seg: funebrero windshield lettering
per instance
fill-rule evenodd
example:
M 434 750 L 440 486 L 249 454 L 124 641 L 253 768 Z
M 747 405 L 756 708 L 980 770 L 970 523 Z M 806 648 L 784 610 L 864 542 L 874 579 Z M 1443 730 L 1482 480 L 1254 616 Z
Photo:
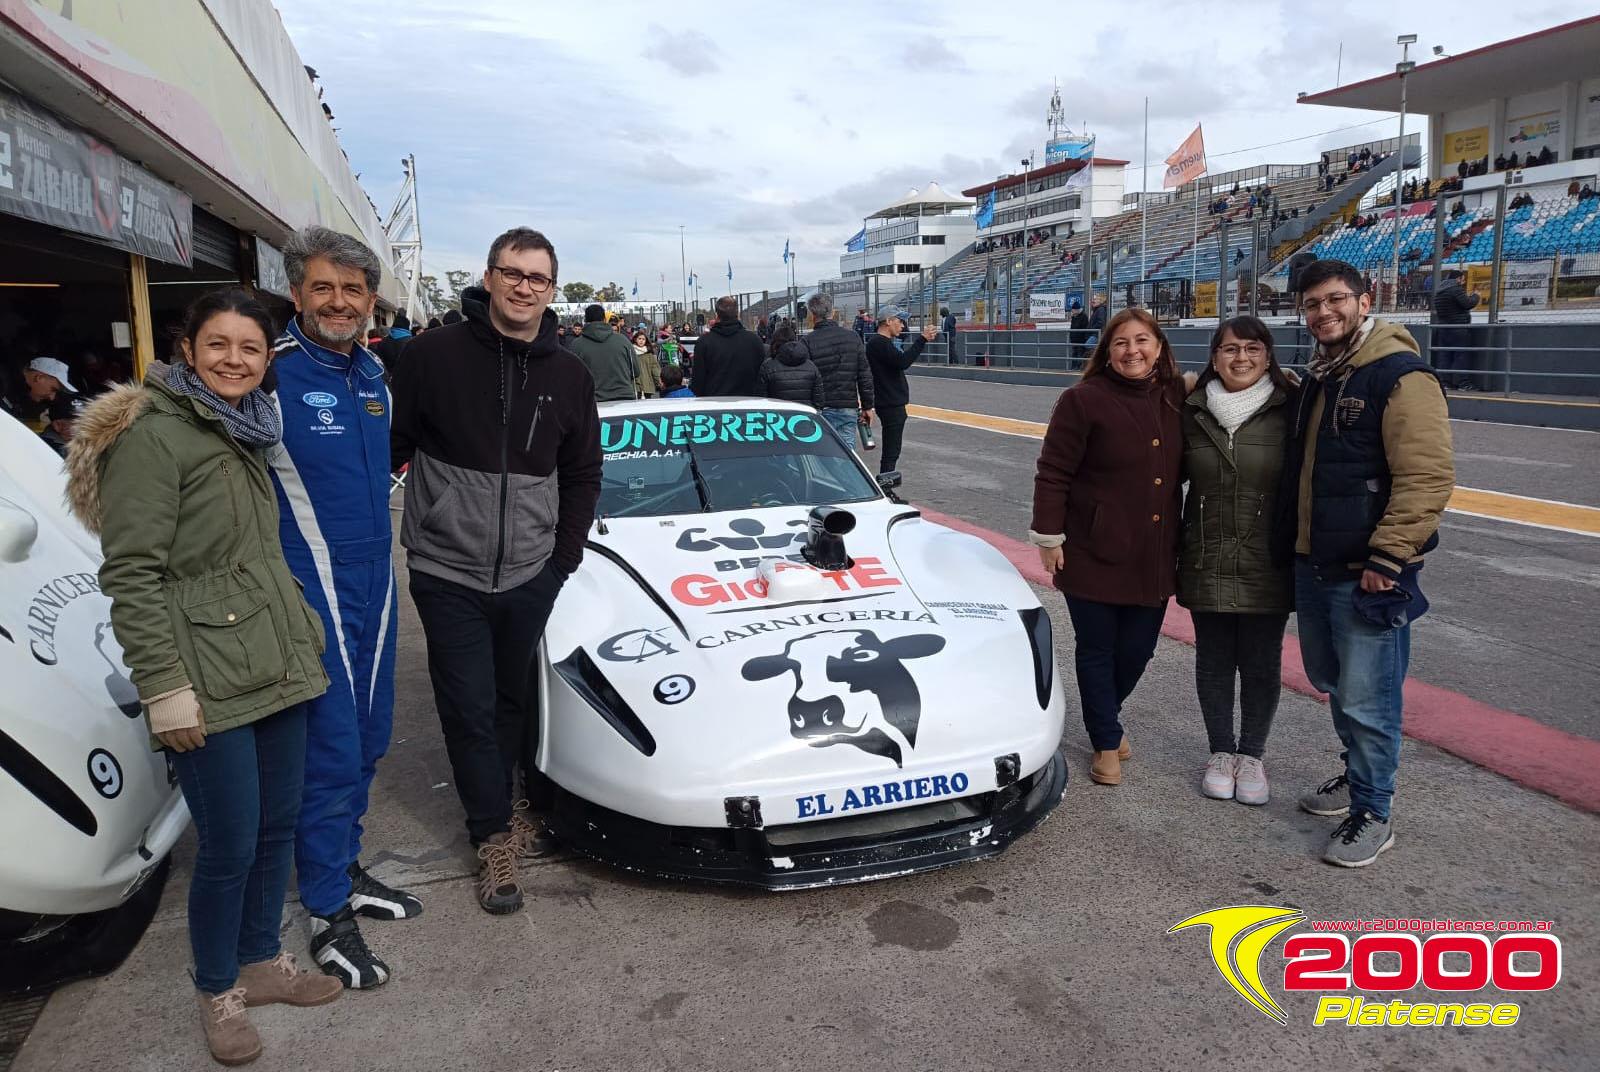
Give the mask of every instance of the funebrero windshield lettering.
M 623 451 L 653 450 L 690 444 L 731 443 L 816 443 L 824 434 L 817 416 L 808 413 L 756 410 L 732 412 L 701 412 L 668 414 L 607 420 L 602 423 L 602 450 L 607 453 Z

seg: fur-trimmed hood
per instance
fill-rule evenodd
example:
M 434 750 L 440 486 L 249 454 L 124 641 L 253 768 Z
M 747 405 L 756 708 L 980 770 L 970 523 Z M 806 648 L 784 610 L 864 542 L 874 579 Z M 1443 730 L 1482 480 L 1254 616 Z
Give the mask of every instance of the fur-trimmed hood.
M 67 475 L 66 502 L 73 515 L 93 534 L 99 535 L 102 520 L 101 479 L 105 454 L 150 406 L 152 394 L 147 386 L 136 384 L 122 384 L 92 400 L 80 413 L 74 423 L 74 434 L 68 445 L 66 460 Z

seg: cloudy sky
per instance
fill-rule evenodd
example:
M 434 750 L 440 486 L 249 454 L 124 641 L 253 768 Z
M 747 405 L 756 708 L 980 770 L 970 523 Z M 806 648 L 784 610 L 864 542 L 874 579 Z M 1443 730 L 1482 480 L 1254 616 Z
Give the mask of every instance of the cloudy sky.
M 426 269 L 481 268 L 489 240 L 509 225 L 528 224 L 549 233 L 560 255 L 562 281 L 638 283 L 642 298 L 682 295 L 678 226 L 685 227 L 688 262 L 713 292 L 723 288 L 729 260 L 740 292 L 785 286 L 782 246 L 791 239 L 802 281 L 836 274 L 841 247 L 865 215 L 934 178 L 953 191 L 988 181 L 1043 144 L 1051 81 L 1058 78 L 1069 119 L 1098 133 L 1100 154 L 1133 160 L 1128 189 L 1138 189 L 1144 97 L 1150 101 L 1150 185 L 1159 189 L 1161 159 L 1202 121 L 1212 169 L 1314 160 L 1318 149 L 1394 134 L 1396 117 L 1294 104 L 1296 93 L 1333 87 L 1341 42 L 1344 83 L 1393 70 L 1396 33 L 1417 32 L 1421 59 L 1437 44 L 1453 54 L 1593 13 L 1592 2 L 1451 0 L 1447 5 L 1228 3 L 930 2 L 916 5 L 813 2 L 806 5 L 608 2 L 605 7 L 503 0 L 275 0 L 302 58 L 318 71 L 345 147 L 373 200 L 386 212 L 400 189 L 402 155 L 418 157 Z

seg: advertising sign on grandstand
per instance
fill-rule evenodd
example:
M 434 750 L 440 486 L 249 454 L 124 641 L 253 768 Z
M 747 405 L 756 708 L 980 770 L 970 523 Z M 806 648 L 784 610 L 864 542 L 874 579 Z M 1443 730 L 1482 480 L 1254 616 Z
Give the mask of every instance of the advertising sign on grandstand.
M 1549 260 L 1506 262 L 1503 267 L 1503 283 L 1502 308 L 1509 310 L 1545 309 L 1549 307 L 1553 262 Z
M 1491 299 L 1491 288 L 1492 268 L 1487 265 L 1469 265 L 1466 270 L 1465 289 L 1478 297 L 1481 305 L 1487 307 Z
M 1198 318 L 1217 317 L 1217 283 L 1213 281 L 1198 283 L 1195 287 L 1194 316 Z
M 1543 145 L 1534 143 L 1554 144 L 1558 141 L 1561 129 L 1561 117 L 1559 111 L 1549 111 L 1538 114 L 1508 119 L 1506 143 L 1515 150 L 1524 150 L 1531 147 L 1536 150 Z
M 1065 293 L 1032 293 L 1030 297 L 1030 318 L 1033 322 L 1050 321 L 1063 321 L 1067 319 Z
M 1554 284 L 1553 305 L 1566 308 L 1600 309 L 1600 253 L 1590 253 L 1560 259 Z
M 1205 174 L 1207 169 L 1201 124 L 1195 130 L 1175 152 L 1166 158 L 1167 169 L 1163 181 L 1163 187 L 1168 189 L 1179 186 Z
M 1474 128 L 1445 134 L 1443 148 L 1444 164 L 1454 165 L 1463 159 L 1472 162 L 1488 156 L 1489 129 L 1486 125 Z
M 1083 160 L 1091 158 L 1094 152 L 1095 140 L 1093 136 L 1085 137 L 1067 136 L 1051 139 L 1046 145 L 1046 164 L 1052 164 L 1070 160 Z

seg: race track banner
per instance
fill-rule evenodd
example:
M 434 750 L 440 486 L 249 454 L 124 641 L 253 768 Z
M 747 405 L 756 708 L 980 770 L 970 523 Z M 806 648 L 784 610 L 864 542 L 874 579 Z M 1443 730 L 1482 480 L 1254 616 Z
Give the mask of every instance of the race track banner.
M 1465 289 L 1470 293 L 1477 295 L 1482 306 L 1487 307 L 1491 299 L 1491 283 L 1492 271 L 1489 265 L 1469 265 L 1466 269 Z
M 1446 133 L 1443 138 L 1443 156 L 1445 165 L 1454 165 L 1464 159 L 1470 162 L 1476 161 L 1488 155 L 1489 129 L 1486 125 L 1461 131 Z
M 1030 297 L 1030 319 L 1035 322 L 1044 321 L 1063 321 L 1067 319 L 1065 293 L 1032 293 Z
M 187 267 L 192 263 L 192 199 L 121 156 L 98 139 L 10 93 L 0 89 L 0 212 L 87 235 L 131 252 Z
M 1194 316 L 1198 318 L 1217 317 L 1217 284 L 1214 280 L 1208 282 L 1199 282 L 1195 287 Z
M 1549 307 L 1553 262 L 1547 259 L 1536 261 L 1507 261 L 1503 266 L 1502 309 L 1545 309 Z

